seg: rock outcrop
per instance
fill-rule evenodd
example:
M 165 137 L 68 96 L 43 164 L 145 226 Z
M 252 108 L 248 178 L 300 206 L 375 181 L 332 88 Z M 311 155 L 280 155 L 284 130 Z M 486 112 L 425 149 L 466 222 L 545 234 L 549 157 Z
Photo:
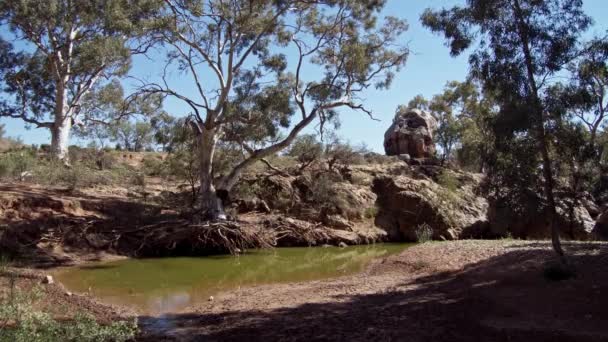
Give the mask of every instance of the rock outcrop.
M 431 158 L 435 151 L 433 139 L 433 135 L 437 127 L 437 122 L 430 114 L 417 109 L 409 109 L 397 114 L 392 124 L 386 132 L 384 138 L 384 146 L 386 154 L 390 156 L 403 156 L 404 159 L 414 159 Z
M 416 231 L 425 223 L 433 229 L 433 239 L 443 239 L 452 240 L 464 238 L 478 238 L 483 237 L 488 228 L 487 211 L 487 203 L 485 199 L 474 195 L 469 185 L 463 186 L 457 190 L 449 190 L 428 179 L 416 179 L 405 176 L 378 176 L 374 181 L 373 188 L 378 196 L 379 213 L 376 217 L 376 225 L 386 230 L 391 240 L 396 241 L 417 241 Z
M 489 209 L 490 229 L 491 235 L 498 237 L 502 236 L 511 235 L 516 238 L 529 239 L 545 239 L 551 237 L 550 227 L 546 224 L 546 217 L 545 208 L 541 201 L 538 197 L 531 195 L 521 206 L 518 211 L 514 210 L 511 205 L 499 201 L 491 200 Z M 585 206 L 579 205 L 572 208 L 572 210 L 564 203 L 558 203 L 557 212 L 557 217 L 555 222 L 558 226 L 562 238 L 577 240 L 590 240 L 595 223 Z
M 606 210 L 600 215 L 599 216 L 595 225 L 592 232 L 593 239 L 604 240 L 604 241 L 608 240 L 608 210 Z

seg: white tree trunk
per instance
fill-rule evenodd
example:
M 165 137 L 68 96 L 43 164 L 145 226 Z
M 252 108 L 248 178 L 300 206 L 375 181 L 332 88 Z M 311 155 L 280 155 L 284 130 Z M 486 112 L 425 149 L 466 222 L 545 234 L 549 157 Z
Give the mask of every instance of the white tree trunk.
M 51 138 L 51 152 L 53 157 L 69 165 L 69 154 L 68 152 L 70 133 L 72 126 L 72 119 L 69 112 L 69 107 L 67 104 L 67 91 L 62 84 L 58 84 L 53 126 L 51 129 L 52 140 Z
M 211 220 L 225 220 L 226 218 L 222 201 L 218 196 L 214 183 L 213 174 L 213 161 L 216 145 L 218 139 L 216 130 L 212 129 L 203 129 L 201 134 L 197 137 L 200 166 L 200 183 L 198 207 L 203 218 Z

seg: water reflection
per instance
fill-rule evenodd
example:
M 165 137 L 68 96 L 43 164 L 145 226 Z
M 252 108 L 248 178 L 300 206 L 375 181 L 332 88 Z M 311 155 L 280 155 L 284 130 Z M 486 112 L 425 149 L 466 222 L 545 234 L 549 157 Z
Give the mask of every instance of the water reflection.
M 399 252 L 409 246 L 404 244 L 379 244 L 366 246 L 356 246 L 344 248 L 281 248 L 272 250 L 254 251 L 237 257 L 227 256 L 220 256 L 192 258 L 134 259 L 75 267 L 61 271 L 55 275 L 71 292 L 89 292 L 106 302 L 122 305 L 127 304 L 146 314 L 159 314 L 178 311 L 192 304 L 208 300 L 209 296 L 221 291 L 252 285 L 285 282 L 293 282 L 322 279 L 343 275 L 359 271 L 372 259 Z

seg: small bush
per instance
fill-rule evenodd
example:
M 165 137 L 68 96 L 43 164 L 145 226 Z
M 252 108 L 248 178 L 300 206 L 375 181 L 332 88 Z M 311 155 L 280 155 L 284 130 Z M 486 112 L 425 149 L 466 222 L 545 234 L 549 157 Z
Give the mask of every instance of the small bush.
M 26 149 L 22 150 L 5 153 L 0 156 L 0 178 L 19 178 L 21 174 L 27 171 L 30 171 L 32 167 L 36 164 L 36 159 L 33 151 Z
M 143 188 L 145 188 L 146 185 L 145 176 L 143 173 L 136 173 L 132 175 L 131 180 L 131 185 Z
M 378 215 L 379 211 L 379 208 L 375 206 L 371 207 L 369 207 L 365 209 L 364 213 L 364 217 L 369 219 L 373 219 L 374 218 Z
M 425 243 L 431 241 L 432 241 L 433 235 L 433 230 L 431 226 L 425 223 L 423 223 L 417 226 L 415 231 L 416 237 L 418 243 Z
M 0 341 L 26 341 L 30 342 L 65 341 L 71 342 L 92 341 L 126 341 L 134 338 L 137 331 L 137 321 L 127 322 L 114 322 L 109 325 L 100 325 L 90 315 L 79 313 L 74 316 L 73 320 L 59 322 L 53 319 L 50 314 L 34 309 L 35 303 L 42 297 L 42 292 L 38 287 L 28 292 L 17 290 L 12 280 L 10 291 L 6 294 L 0 295 Z
M 11 261 L 8 255 L 0 253 L 0 275 L 1 275 L 6 272 L 8 268 L 10 265 Z M 0 237 L 1 239 L 1 234 Z
M 144 173 L 149 176 L 162 176 L 164 173 L 166 165 L 163 160 L 152 156 L 145 156 L 142 161 Z
M 117 161 L 114 155 L 105 151 L 98 153 L 96 160 L 97 167 L 101 170 L 105 170 L 113 168 L 117 163 Z
M 443 170 L 437 177 L 437 183 L 448 190 L 452 192 L 456 192 L 457 191 L 459 186 L 460 186 L 460 182 L 457 178 L 454 173 L 446 170 Z

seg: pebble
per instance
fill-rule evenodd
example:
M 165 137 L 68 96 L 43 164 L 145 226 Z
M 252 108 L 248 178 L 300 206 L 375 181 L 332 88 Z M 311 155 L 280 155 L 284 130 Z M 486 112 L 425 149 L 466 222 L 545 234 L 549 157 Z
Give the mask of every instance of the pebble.
M 208 300 L 210 301 L 210 302 L 214 300 L 214 297 L 212 296 L 210 296 Z
M 42 283 L 45 284 L 54 284 L 54 280 L 52 276 L 51 275 L 47 275 L 43 278 Z

